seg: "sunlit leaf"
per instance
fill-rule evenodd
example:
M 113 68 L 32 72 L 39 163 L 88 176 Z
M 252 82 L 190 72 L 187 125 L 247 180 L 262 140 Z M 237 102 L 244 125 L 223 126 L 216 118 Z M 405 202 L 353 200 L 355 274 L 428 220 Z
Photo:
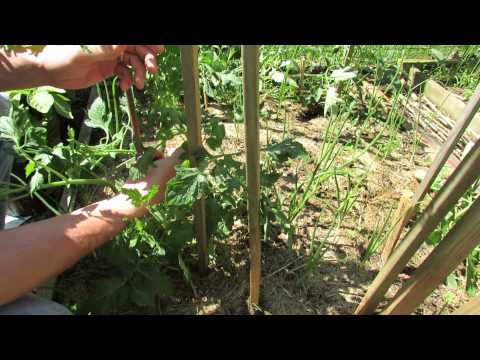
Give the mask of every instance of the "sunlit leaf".
M 37 90 L 33 92 L 27 97 L 27 101 L 30 106 L 41 113 L 42 113 L 46 114 L 51 108 L 54 103 L 54 98 L 49 92 Z

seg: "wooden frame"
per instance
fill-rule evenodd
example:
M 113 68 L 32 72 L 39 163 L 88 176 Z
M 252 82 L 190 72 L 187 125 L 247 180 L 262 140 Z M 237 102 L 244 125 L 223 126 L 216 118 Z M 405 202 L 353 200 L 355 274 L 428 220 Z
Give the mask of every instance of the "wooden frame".
M 389 305 L 382 313 L 386 315 L 404 315 L 412 313 L 430 294 L 468 255 L 476 246 L 480 241 L 480 204 L 480 198 L 477 199 L 458 222 L 449 232 L 445 238 L 441 241 L 408 281 L 399 291 Z
M 480 167 L 480 139 L 478 139 L 474 146 L 462 161 L 452 175 L 449 177 L 444 185 L 433 199 L 403 240 L 394 251 L 369 288 L 361 302 L 356 309 L 355 314 L 368 314 L 373 312 L 395 279 L 428 236 L 478 177 L 478 170 Z

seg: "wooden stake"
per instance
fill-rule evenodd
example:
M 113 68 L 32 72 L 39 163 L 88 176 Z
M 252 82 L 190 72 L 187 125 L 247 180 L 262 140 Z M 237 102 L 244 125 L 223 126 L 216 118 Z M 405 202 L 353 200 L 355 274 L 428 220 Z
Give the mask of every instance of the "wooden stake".
M 301 56 L 300 61 L 299 67 L 300 69 L 300 79 L 299 92 L 301 93 L 303 92 L 304 80 L 305 59 L 305 57 L 303 56 Z
M 247 165 L 246 169 L 248 192 L 248 222 L 250 253 L 250 286 L 249 309 L 250 313 L 254 313 L 254 307 L 259 305 L 261 273 L 261 254 L 259 217 L 260 197 L 260 167 L 259 162 L 260 158 L 259 147 L 259 120 L 258 87 L 259 51 L 258 46 L 254 45 L 242 45 L 244 104 L 245 126 L 245 132 L 247 159 Z
M 409 73 L 409 83 L 410 87 L 414 89 L 415 92 L 421 92 L 423 87 L 423 86 L 419 85 L 425 80 L 425 75 L 417 68 L 413 66 L 413 67 L 410 68 Z
M 345 52 L 345 55 L 343 61 L 343 65 L 344 67 L 348 66 L 350 62 L 353 55 L 355 46 L 353 45 L 349 45 Z
M 201 127 L 200 93 L 199 89 L 198 68 L 198 46 L 192 45 L 182 45 L 181 49 L 182 72 L 184 87 L 184 101 L 187 118 L 188 151 L 190 155 L 190 162 L 194 167 L 197 163 L 194 154 L 202 148 Z M 206 227 L 206 219 L 205 200 L 202 198 L 194 203 L 193 210 L 196 239 L 198 243 L 199 261 L 199 272 L 202 274 L 206 273 L 208 266 L 208 243 Z
M 436 247 L 397 294 L 391 303 L 382 313 L 386 315 L 406 315 L 412 313 L 430 294 L 468 255 L 477 245 L 480 241 L 480 199 L 478 197 L 464 215 Z
M 473 148 L 461 162 L 436 195 L 414 225 L 399 244 L 397 248 L 392 254 L 373 282 L 370 286 L 366 294 L 356 309 L 355 314 L 368 314 L 373 312 L 389 288 L 392 283 L 427 237 L 477 178 L 480 165 L 480 139 L 478 139 Z
M 462 306 L 454 312 L 453 311 L 452 315 L 480 315 L 480 294 Z
M 402 195 L 399 202 L 394 218 L 392 229 L 385 243 L 383 251 L 381 256 L 383 263 L 389 258 L 399 239 L 403 229 L 405 227 L 407 219 L 408 219 L 413 207 L 412 199 L 413 193 L 408 191 L 403 194 Z

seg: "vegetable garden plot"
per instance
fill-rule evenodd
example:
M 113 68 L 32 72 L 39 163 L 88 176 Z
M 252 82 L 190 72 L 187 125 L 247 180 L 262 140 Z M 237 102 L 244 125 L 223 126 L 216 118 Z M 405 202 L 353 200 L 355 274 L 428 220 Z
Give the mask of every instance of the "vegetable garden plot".
M 383 55 L 370 48 L 360 47 L 353 52 L 349 69 L 344 69 L 344 49 L 340 47 L 261 47 L 259 79 L 260 120 L 259 129 L 261 186 L 260 201 L 260 237 L 262 244 L 262 290 L 258 309 L 266 313 L 344 314 L 352 313 L 380 267 L 379 257 L 400 193 L 417 188 L 415 172 L 419 166 L 427 168 L 432 160 L 421 149 L 416 130 L 403 128 L 406 111 L 399 99 L 409 91 L 401 86 L 399 68 L 361 55 L 373 53 L 379 60 Z M 245 301 L 249 296 L 249 265 L 247 189 L 246 181 L 241 51 L 237 46 L 200 46 L 198 57 L 202 140 L 206 150 L 195 155 L 196 164 L 186 157 L 168 187 L 166 203 L 151 208 L 145 220 L 131 222 L 123 234 L 61 276 L 55 297 L 79 313 L 246 313 Z M 42 151 L 53 156 L 50 168 L 61 173 L 70 166 L 55 156 L 68 145 L 88 169 L 68 185 L 75 186 L 78 179 L 98 183 L 99 187 L 82 185 L 77 205 L 88 202 L 87 189 L 101 195 L 106 184 L 109 193 L 116 191 L 126 175 L 137 178 L 147 170 L 153 152 L 147 150 L 136 167 L 134 159 L 135 149 L 131 142 L 126 98 L 115 92 L 115 82 L 99 83 L 100 99 L 92 106 L 89 121 L 100 144 L 78 144 L 76 133 L 65 144 L 43 147 Z M 187 102 L 183 89 L 180 48 L 167 46 L 167 52 L 160 59 L 160 73 L 148 79 L 144 93 L 135 92 L 136 107 L 147 145 L 157 147 L 181 146 L 187 139 L 187 117 L 183 110 Z M 205 198 L 209 273 L 204 277 L 198 275 L 199 251 L 194 233 L 193 202 Z M 464 280 L 456 273 L 457 289 L 441 289 L 420 309 L 425 313 L 439 312 L 450 292 L 455 294 L 455 303 L 447 306 L 449 311 L 464 301 Z M 393 101 L 387 103 L 363 91 L 364 81 L 381 90 Z M 42 185 L 37 192 L 55 207 L 59 196 Z M 63 181 L 43 166 L 37 169 L 49 185 Z M 408 266 L 417 267 L 432 247 L 425 244 L 421 255 Z M 140 202 L 148 200 L 132 193 L 131 197 Z M 28 150 L 41 148 L 31 144 Z M 32 174 L 23 180 L 28 184 Z

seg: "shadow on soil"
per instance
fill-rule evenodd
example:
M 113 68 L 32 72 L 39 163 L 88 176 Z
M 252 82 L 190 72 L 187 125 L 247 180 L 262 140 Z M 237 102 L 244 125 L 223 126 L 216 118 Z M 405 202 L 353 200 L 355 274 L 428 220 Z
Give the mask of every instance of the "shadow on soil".
M 321 260 L 311 273 L 304 272 L 308 259 L 304 251 L 290 250 L 282 240 L 277 239 L 262 242 L 262 276 L 260 314 L 318 314 L 352 314 L 360 300 L 376 273 L 365 268 L 360 264 L 347 258 L 340 260 Z M 197 291 L 197 297 L 193 295 L 191 288 L 179 283 L 177 287 L 177 297 L 172 301 L 165 303 L 164 314 L 198 314 L 239 315 L 248 314 L 246 302 L 249 294 L 248 249 L 245 236 L 241 240 L 226 244 L 220 244 L 217 248 L 217 263 L 206 277 L 202 278 L 195 276 L 193 280 Z M 328 248 L 340 257 L 343 252 L 342 245 L 328 243 Z

